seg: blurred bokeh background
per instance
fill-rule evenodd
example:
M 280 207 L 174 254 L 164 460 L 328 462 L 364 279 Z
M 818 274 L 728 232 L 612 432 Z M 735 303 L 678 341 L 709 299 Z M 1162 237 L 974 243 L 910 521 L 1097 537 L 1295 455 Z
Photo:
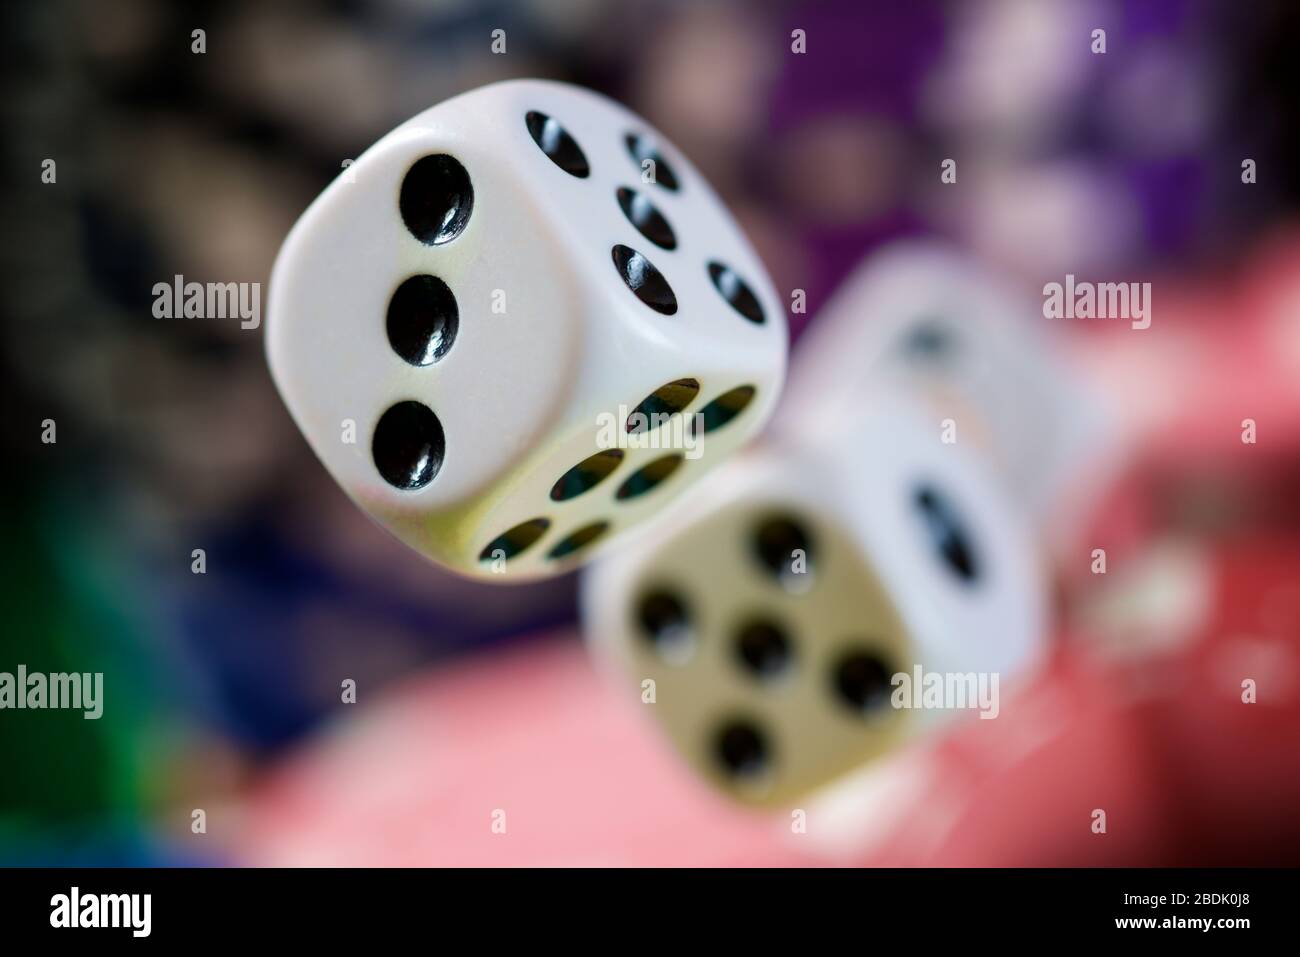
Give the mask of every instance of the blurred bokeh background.
M 5 485 L 0 670 L 104 671 L 109 704 L 98 722 L 74 712 L 0 712 L 0 863 L 148 863 L 258 860 L 255 846 L 231 833 L 286 763 L 354 719 L 339 697 L 341 678 L 358 681 L 359 711 L 429 674 L 439 690 L 465 667 L 528 684 L 527 648 L 577 647 L 573 577 L 500 591 L 443 574 L 398 544 L 354 508 L 314 459 L 273 390 L 258 331 L 227 321 L 154 319 L 152 285 L 172 279 L 264 283 L 288 227 L 343 165 L 396 124 L 444 98 L 493 80 L 536 75 L 593 86 L 643 113 L 695 161 L 740 218 L 782 290 L 806 289 L 809 313 L 790 317 L 794 340 L 842 277 L 870 250 L 900 236 L 941 235 L 1035 293 L 1065 275 L 1157 282 L 1157 323 L 1185 333 L 1177 342 L 1071 326 L 1080 356 L 1143 416 L 1156 368 L 1161 398 L 1223 396 L 1227 424 L 1269 408 L 1277 425 L 1249 471 L 1183 432 L 1152 443 L 1121 489 L 1148 507 L 1124 526 L 1137 547 L 1173 534 L 1212 550 L 1224 535 L 1267 536 L 1272 554 L 1292 555 L 1300 538 L 1300 415 L 1278 406 L 1260 370 L 1300 379 L 1300 297 L 1278 298 L 1300 263 L 1293 237 L 1300 197 L 1300 7 L 1288 0 L 1115 0 L 1005 0 L 787 3 L 408 0 L 172 3 L 167 0 L 49 0 L 4 4 L 3 348 Z M 338 760 L 312 784 L 321 797 L 418 760 L 419 735 L 396 742 L 369 728 L 387 748 L 361 748 L 373 767 Z M 959 187 L 940 185 L 939 163 L 960 157 Z M 209 835 L 191 833 L 192 808 L 210 811 Z M 1290 635 L 1300 603 L 1271 612 Z M 1107 53 L 1091 53 L 1089 33 L 1105 28 Z M 1258 182 L 1242 184 L 1242 159 L 1257 161 Z M 491 53 L 492 30 L 506 30 L 506 54 Z M 57 444 L 41 443 L 44 419 L 57 422 Z M 807 53 L 791 51 L 794 29 L 806 31 Z M 207 573 L 192 574 L 192 550 L 202 548 Z M 44 160 L 56 160 L 57 182 L 42 182 Z M 1232 408 L 1236 388 L 1251 394 L 1251 408 Z M 194 29 L 205 31 L 206 52 L 192 53 Z M 305 815 L 285 812 L 284 831 Z

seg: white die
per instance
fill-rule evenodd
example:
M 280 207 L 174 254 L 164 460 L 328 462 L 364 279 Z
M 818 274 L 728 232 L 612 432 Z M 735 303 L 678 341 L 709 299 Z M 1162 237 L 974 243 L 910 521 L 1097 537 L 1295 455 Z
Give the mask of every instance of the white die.
M 733 460 L 706 478 L 678 512 L 638 534 L 632 547 L 590 565 L 582 582 L 583 625 L 590 644 L 649 719 L 659 722 L 681 755 L 714 785 L 747 804 L 778 805 L 812 792 L 912 738 L 918 731 L 955 712 L 893 707 L 896 674 L 960 676 L 964 688 L 997 690 L 1031 666 L 1045 645 L 1046 596 L 1031 536 L 977 456 L 942 442 L 927 413 L 907 396 L 872 390 L 854 417 L 810 421 L 801 435 L 789 433 Z M 966 707 L 986 705 L 973 696 Z
M 291 231 L 274 266 L 268 303 L 267 348 L 272 374 L 293 417 L 328 470 L 358 504 L 417 552 L 468 575 L 517 581 L 562 572 L 622 530 L 658 512 L 676 493 L 754 434 L 768 417 L 784 378 L 786 320 L 763 267 L 730 215 L 696 169 L 642 119 L 598 94 L 554 82 L 523 80 L 490 85 L 434 106 L 380 139 L 320 195 Z M 638 410 L 685 414 L 629 437 L 628 411 Z M 679 428 L 697 412 L 707 428 L 701 438 Z
M 859 392 L 883 381 L 917 393 L 937 423 L 951 419 L 958 443 L 982 449 L 990 458 L 1011 498 L 1054 532 L 1069 534 L 1069 517 L 1059 513 L 1064 505 L 1089 494 L 1098 470 L 1104 467 L 1111 428 L 1104 402 L 1062 352 L 1037 303 L 1013 290 L 1007 282 L 963 255 L 937 242 L 904 241 L 872 254 L 841 285 L 801 341 L 776 428 L 800 429 L 809 417 L 835 414 L 831 409 L 857 407 Z

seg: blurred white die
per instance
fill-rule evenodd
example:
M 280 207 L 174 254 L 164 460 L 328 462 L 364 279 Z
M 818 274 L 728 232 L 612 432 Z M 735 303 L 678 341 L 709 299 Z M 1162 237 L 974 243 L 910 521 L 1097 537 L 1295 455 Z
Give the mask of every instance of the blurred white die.
M 630 547 L 587 568 L 582 587 L 583 625 L 595 650 L 691 765 L 724 791 L 745 802 L 767 805 L 789 802 L 894 749 L 950 710 L 895 708 L 894 693 L 907 694 L 917 673 L 951 675 L 968 690 L 981 680 L 994 691 L 1032 665 L 1045 642 L 1045 593 L 1030 534 L 978 457 L 943 442 L 931 419 L 906 397 L 875 392 L 853 417 L 823 422 L 743 455 L 708 476 L 674 515 L 641 531 Z M 990 711 L 978 698 L 963 705 Z
M 353 500 L 406 543 L 433 560 L 470 575 L 524 580 L 564 571 L 616 533 L 656 513 L 675 493 L 750 437 L 766 420 L 785 376 L 786 320 L 763 267 L 728 212 L 694 167 L 639 117 L 595 93 L 548 81 L 508 81 L 472 91 L 423 112 L 378 141 L 321 194 L 290 232 L 275 265 L 270 290 L 266 349 L 276 385 L 314 451 Z M 698 419 L 702 437 L 680 427 Z
M 860 405 L 860 393 L 883 382 L 916 392 L 937 422 L 952 419 L 957 442 L 981 448 L 989 456 L 1013 500 L 1039 522 L 1060 523 L 1059 509 L 1072 497 L 1091 492 L 1097 470 L 1102 468 L 1110 428 L 1102 399 L 1070 363 L 1037 304 L 970 259 L 938 243 L 907 240 L 870 255 L 839 288 L 799 342 L 777 428 L 802 429 L 808 420 Z

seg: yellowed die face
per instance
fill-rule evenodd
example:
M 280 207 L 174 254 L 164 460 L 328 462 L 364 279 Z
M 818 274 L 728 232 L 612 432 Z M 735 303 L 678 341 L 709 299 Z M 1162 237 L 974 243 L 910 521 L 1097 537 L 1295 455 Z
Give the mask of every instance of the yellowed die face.
M 898 613 L 860 549 L 832 523 L 802 507 L 791 508 L 776 500 L 752 500 L 722 508 L 675 536 L 642 571 L 625 609 L 627 669 L 641 685 L 642 698 L 686 760 L 715 785 L 743 802 L 766 806 L 783 805 L 894 747 L 910 733 L 911 712 L 890 707 L 891 676 L 912 667 L 913 648 Z
M 654 515 L 694 480 L 696 474 L 726 460 L 750 435 L 742 423 L 757 401 L 756 389 L 748 385 L 733 388 L 702 375 L 670 384 L 647 397 L 630 396 L 624 407 L 636 411 L 665 394 L 675 397 L 671 420 L 637 435 L 647 441 L 623 448 L 601 445 L 601 431 L 587 422 L 576 424 L 524 458 L 487 492 L 457 507 L 420 519 L 422 538 L 437 545 L 434 555 L 450 565 L 469 568 L 473 574 L 497 581 L 528 580 L 580 565 L 594 547 Z M 675 447 L 671 438 L 691 428 L 692 448 Z M 618 418 L 615 429 L 627 429 L 623 416 Z

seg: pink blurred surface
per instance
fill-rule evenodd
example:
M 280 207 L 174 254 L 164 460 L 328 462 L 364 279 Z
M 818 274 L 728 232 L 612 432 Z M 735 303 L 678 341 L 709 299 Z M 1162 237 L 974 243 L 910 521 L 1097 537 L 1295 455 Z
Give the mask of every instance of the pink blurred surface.
M 275 865 L 496 866 L 568 866 L 781 864 L 807 861 L 783 842 L 779 822 L 732 806 L 696 781 L 636 711 L 640 699 L 622 701 L 593 670 L 579 641 L 565 635 L 468 660 L 415 680 L 383 699 L 342 716 L 347 724 L 319 740 L 270 776 L 250 806 L 237 856 L 251 863 Z M 505 834 L 492 833 L 493 813 L 505 811 Z

